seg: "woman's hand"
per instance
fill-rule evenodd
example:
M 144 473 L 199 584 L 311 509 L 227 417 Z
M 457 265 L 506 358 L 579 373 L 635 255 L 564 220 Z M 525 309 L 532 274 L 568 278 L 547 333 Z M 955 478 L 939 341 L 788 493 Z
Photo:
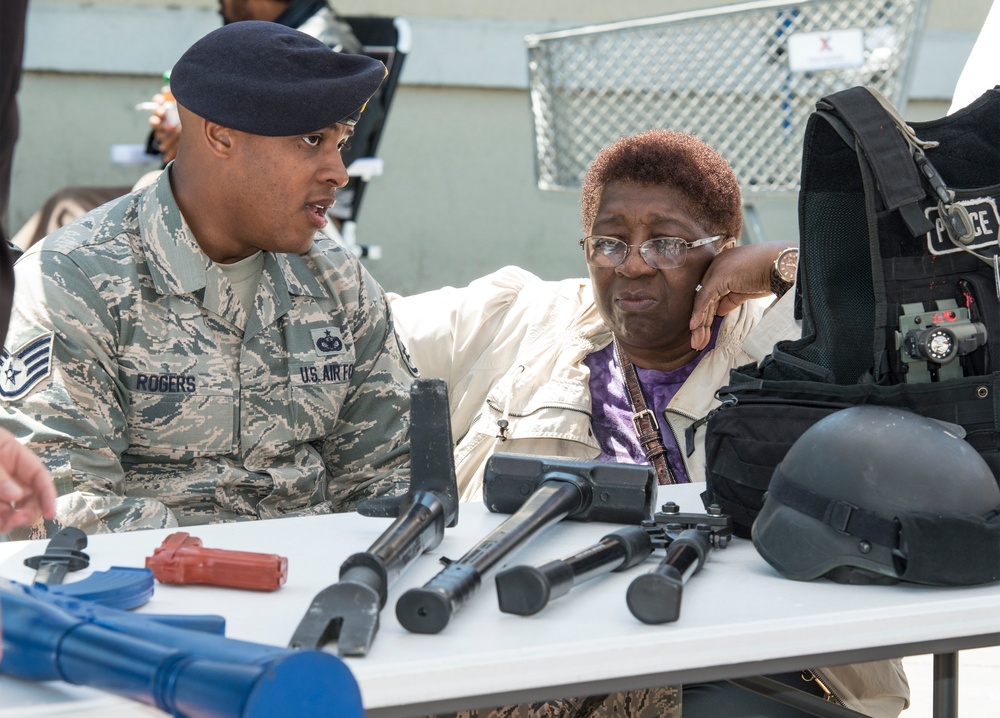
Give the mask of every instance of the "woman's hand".
M 751 244 L 719 251 L 706 271 L 696 294 L 690 324 L 692 335 L 691 348 L 701 351 L 710 341 L 712 325 L 716 316 L 724 316 L 743 303 L 751 299 L 765 297 L 771 294 L 770 282 L 772 269 L 779 253 L 790 245 L 781 242 Z

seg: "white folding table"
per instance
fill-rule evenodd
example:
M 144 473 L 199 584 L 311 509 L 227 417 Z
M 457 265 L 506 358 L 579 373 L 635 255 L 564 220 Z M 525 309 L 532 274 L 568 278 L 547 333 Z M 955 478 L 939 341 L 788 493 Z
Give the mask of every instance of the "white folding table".
M 458 523 L 435 550 L 419 558 L 391 588 L 378 633 L 368 657 L 346 659 L 360 686 L 368 717 L 390 718 L 653 686 L 742 677 L 915 654 L 938 654 L 939 680 L 954 683 L 956 664 L 947 657 L 959 650 L 1000 644 L 1000 584 L 966 588 L 941 588 L 902 584 L 894 586 L 846 586 L 827 581 L 799 582 L 784 579 L 760 558 L 749 541 L 736 539 L 725 549 L 713 551 L 703 570 L 684 585 L 681 619 L 672 624 L 645 625 L 631 615 L 624 599 L 629 582 L 664 556 L 659 550 L 642 566 L 583 583 L 530 618 L 500 613 L 492 576 L 440 634 L 409 634 L 395 618 L 395 600 L 408 588 L 422 585 L 441 570 L 440 557 L 458 558 L 507 517 L 489 513 L 482 504 L 462 504 Z M 266 593 L 211 587 L 156 585 L 154 597 L 140 612 L 218 614 L 226 617 L 228 637 L 285 647 L 316 592 L 337 580 L 340 563 L 352 553 L 366 550 L 391 521 L 343 513 L 338 515 L 192 527 L 187 532 L 202 539 L 204 547 L 280 554 L 288 558 L 288 582 L 276 592 Z M 60 684 L 29 684 L 0 675 L 0 718 L 40 715 L 158 715 L 150 709 L 88 689 Z M 141 566 L 171 529 L 89 537 L 90 568 L 67 577 L 70 582 L 113 566 Z M 544 531 L 506 563 L 536 563 L 573 554 L 620 527 L 613 525 L 565 521 Z M 21 561 L 44 550 L 45 541 L 0 543 L 0 576 L 29 584 L 34 574 Z M 686 512 L 703 511 L 697 486 L 661 487 L 659 501 L 674 500 Z

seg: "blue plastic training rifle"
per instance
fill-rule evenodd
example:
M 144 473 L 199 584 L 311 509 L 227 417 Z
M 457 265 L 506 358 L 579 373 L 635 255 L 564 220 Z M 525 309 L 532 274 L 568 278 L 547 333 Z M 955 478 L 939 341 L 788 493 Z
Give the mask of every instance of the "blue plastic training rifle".
M 142 614 L 133 614 L 55 593 L 42 586 L 28 586 L 0 578 L 0 605 L 2 609 L 3 653 L 0 672 L 23 680 L 42 681 L 61 680 L 118 694 L 185 718 L 270 718 L 281 715 L 335 715 L 345 718 L 360 718 L 364 715 L 359 688 L 347 666 L 336 656 L 316 650 L 294 650 L 248 642 L 174 626 Z

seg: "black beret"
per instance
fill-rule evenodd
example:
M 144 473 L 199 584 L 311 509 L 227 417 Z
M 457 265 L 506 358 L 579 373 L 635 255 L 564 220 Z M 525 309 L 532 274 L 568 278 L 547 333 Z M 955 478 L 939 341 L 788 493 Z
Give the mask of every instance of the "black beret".
M 376 92 L 386 74 L 385 65 L 372 57 L 335 52 L 318 40 L 297 30 L 273 22 L 241 21 L 222 26 L 195 42 L 179 59 L 170 74 L 170 89 L 178 103 L 204 118 L 227 127 L 257 135 L 282 136 L 305 134 L 323 129 L 339 122 L 355 122 L 368 99 Z

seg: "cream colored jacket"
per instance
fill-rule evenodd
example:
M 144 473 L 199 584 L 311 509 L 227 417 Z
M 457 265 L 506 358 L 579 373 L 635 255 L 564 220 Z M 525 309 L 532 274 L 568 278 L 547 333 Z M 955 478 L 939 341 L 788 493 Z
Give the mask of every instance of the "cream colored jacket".
M 446 288 L 408 297 L 389 296 L 397 330 L 422 377 L 444 378 L 448 385 L 457 476 L 462 500 L 482 500 L 482 473 L 489 455 L 500 452 L 591 460 L 601 452 L 591 430 L 590 372 L 582 360 L 611 342 L 611 333 L 597 312 L 589 279 L 545 281 L 517 267 L 506 267 L 463 288 Z M 792 317 L 790 292 L 765 313 L 764 302 L 749 302 L 724 317 L 714 348 L 707 352 L 667 407 L 667 420 L 681 447 L 685 448 L 685 429 L 719 404 L 713 394 L 728 383 L 730 369 L 763 358 L 779 339 L 797 338 L 801 333 Z M 900 662 L 895 660 L 815 670 L 848 707 L 878 718 L 895 718 L 908 704 L 909 689 Z M 684 459 L 691 481 L 704 482 L 704 427 L 695 433 L 695 452 Z

